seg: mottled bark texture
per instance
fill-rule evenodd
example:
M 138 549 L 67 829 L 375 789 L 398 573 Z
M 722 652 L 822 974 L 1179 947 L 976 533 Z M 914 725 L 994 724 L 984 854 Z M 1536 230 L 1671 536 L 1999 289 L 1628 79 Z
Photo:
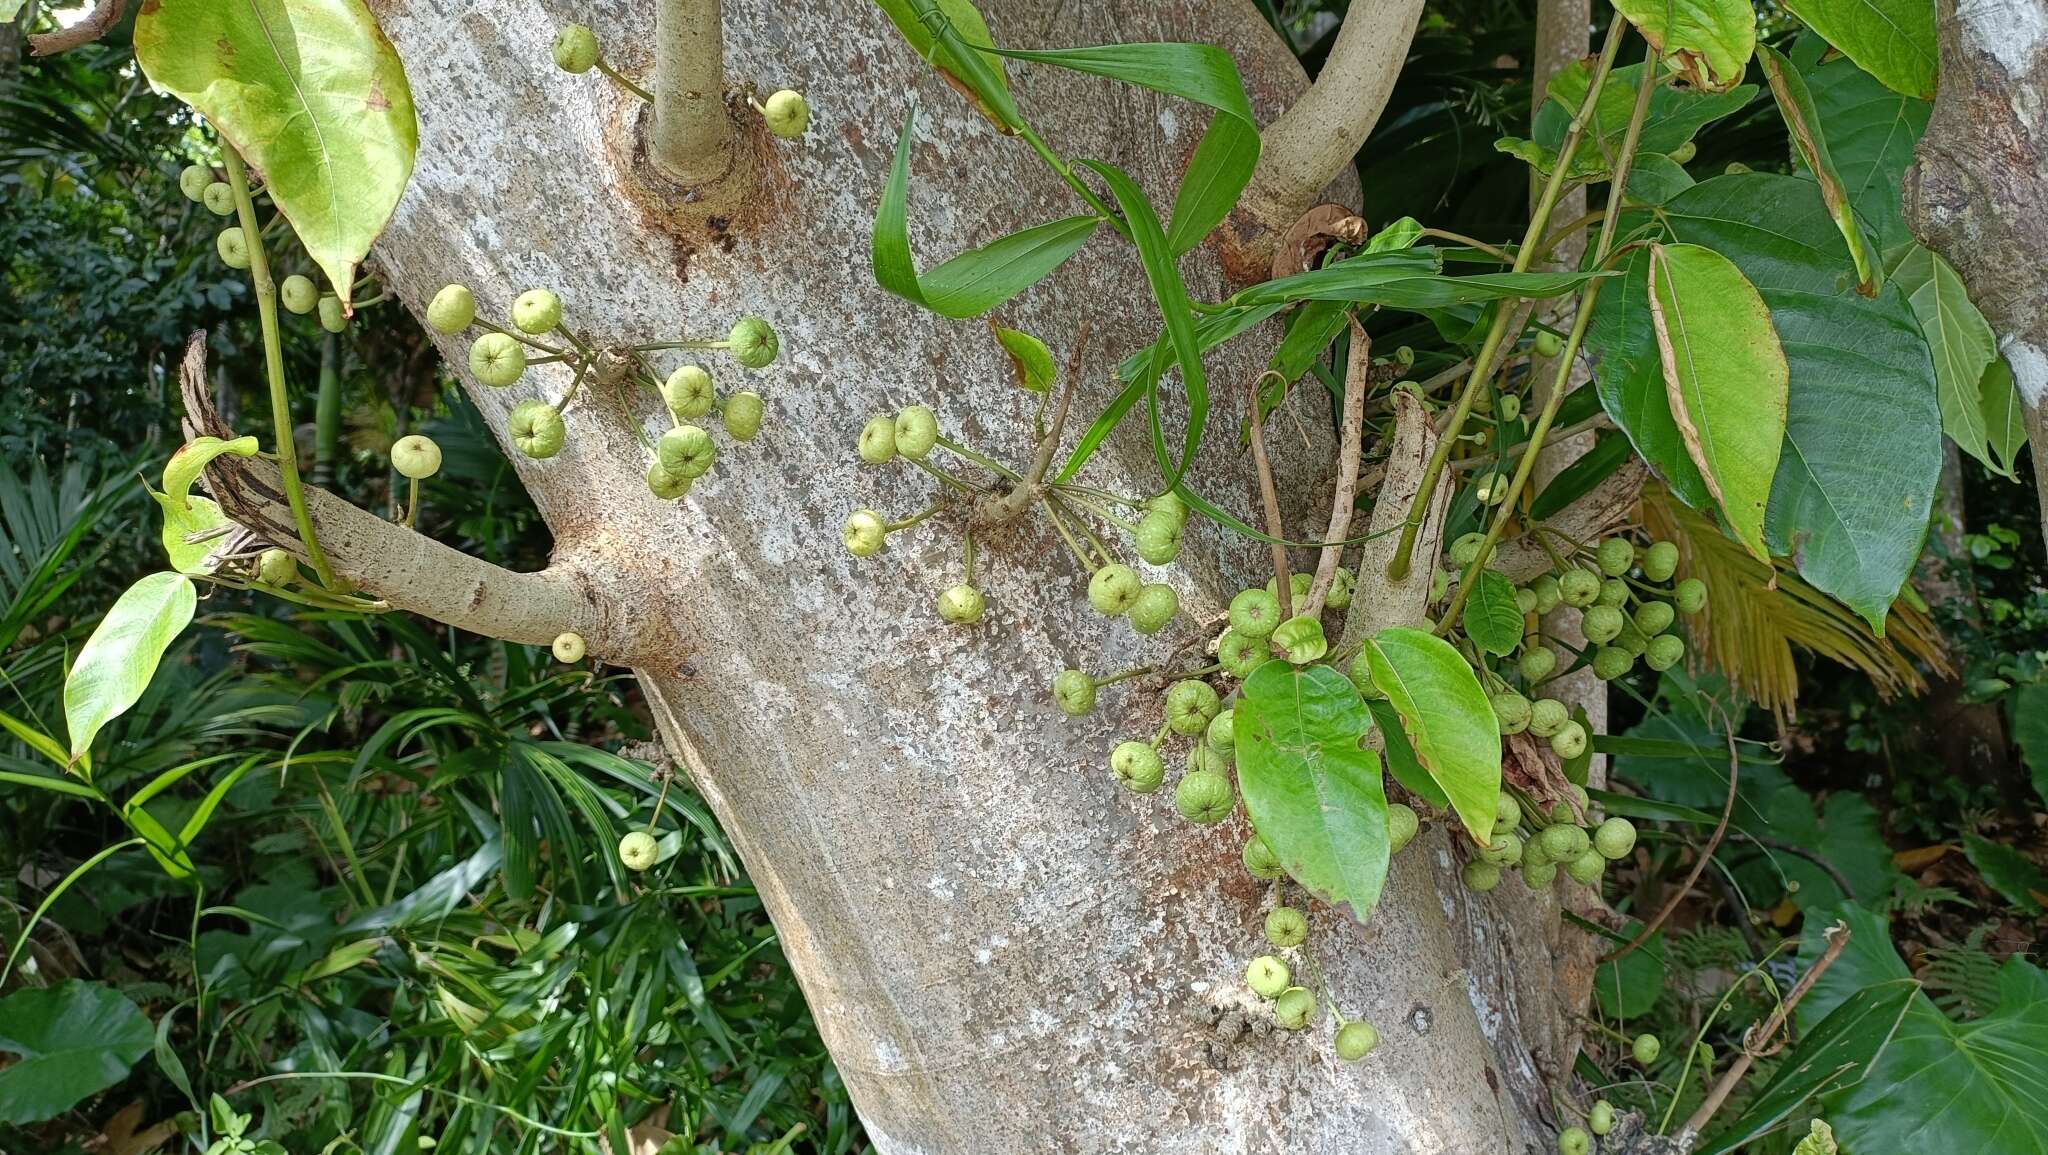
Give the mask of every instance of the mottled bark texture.
M 1244 821 L 1200 829 L 1175 818 L 1165 797 L 1123 794 L 1104 764 L 1113 741 L 1157 726 L 1158 700 L 1110 689 L 1094 717 L 1065 719 L 1050 700 L 1049 679 L 1065 665 L 1108 671 L 1156 659 L 1258 573 L 1260 550 L 1198 522 L 1172 570 L 1187 615 L 1162 642 L 1087 610 L 1083 574 L 1035 517 L 977 542 L 989 615 L 973 629 L 941 626 L 932 599 L 960 576 L 959 542 L 944 514 L 862 563 L 839 548 L 839 524 L 858 505 L 907 515 L 934 494 L 923 473 L 861 467 L 852 446 L 864 418 L 917 400 L 932 404 L 947 431 L 1012 460 L 1028 453 L 1032 406 L 980 322 L 946 322 L 878 291 L 868 270 L 868 229 L 899 125 L 917 102 L 909 218 L 924 262 L 1076 209 L 1070 192 L 1018 143 L 995 134 L 902 43 L 873 4 L 736 2 L 725 9 L 728 83 L 803 88 L 817 111 L 803 141 L 773 143 L 749 120 L 734 141 L 757 162 L 760 183 L 739 214 L 688 230 L 638 182 L 641 107 L 598 78 L 562 75 L 548 61 L 553 25 L 569 18 L 590 23 L 624 72 L 647 76 L 648 5 L 385 0 L 377 10 L 410 70 L 423 128 L 417 175 L 376 258 L 400 298 L 417 310 L 445 280 L 469 283 L 489 315 L 535 284 L 560 290 L 570 323 L 602 343 L 720 334 L 740 314 L 764 315 L 781 332 L 783 358 L 758 375 L 712 361 L 721 389 L 759 388 L 770 416 L 757 443 L 722 444 L 719 465 L 679 504 L 647 495 L 641 436 L 663 425 L 657 398 L 584 390 L 559 457 L 517 463 L 564 556 L 607 558 L 619 575 L 608 593 L 664 623 L 661 660 L 640 663 L 658 721 L 742 853 L 869 1133 L 887 1155 L 1045 1151 L 1444 1153 L 1528 1149 L 1550 1130 L 1540 1073 L 1567 1063 L 1524 1042 L 1564 1037 L 1545 958 L 1463 949 L 1486 918 L 1462 897 L 1441 825 L 1395 861 L 1379 912 L 1363 927 L 1327 907 L 1311 910 L 1313 952 L 1346 1012 L 1377 1023 L 1385 1043 L 1361 1065 L 1337 1062 L 1325 1023 L 1299 1036 L 1241 1028 L 1254 1001 L 1240 979 L 1275 893 L 1237 865 Z M 1003 42 L 1032 47 L 1149 39 L 1210 41 L 1233 53 L 1266 120 L 1304 87 L 1295 63 L 1246 0 L 988 1 L 981 6 Z M 1058 150 L 1120 163 L 1164 206 L 1205 120 L 1188 105 L 1053 69 L 1012 67 L 1019 103 Z M 1085 317 L 1094 336 L 1077 405 L 1090 417 L 1111 395 L 1107 367 L 1153 337 L 1159 325 L 1134 254 L 1105 230 L 1064 269 L 997 313 L 1065 354 Z M 1325 513 L 1329 449 L 1275 436 L 1293 521 L 1313 526 Z M 1157 478 L 1138 422 L 1092 465 L 1093 481 L 1141 492 Z M 1216 496 L 1245 492 L 1234 430 L 1213 429 L 1194 484 Z M 1261 330 L 1210 360 L 1219 397 L 1239 394 L 1278 336 Z M 561 394 L 566 375 L 546 365 L 510 389 L 470 388 L 494 428 L 520 399 Z M 1223 291 L 1219 261 L 1203 252 L 1184 265 L 1198 295 Z M 442 344 L 452 366 L 465 363 L 460 339 Z
M 1938 0 L 1939 87 L 1934 109 L 1903 192 L 1913 232 L 1953 265 L 1997 334 L 2024 402 L 2044 527 L 2048 526 L 2048 342 L 2048 0 Z

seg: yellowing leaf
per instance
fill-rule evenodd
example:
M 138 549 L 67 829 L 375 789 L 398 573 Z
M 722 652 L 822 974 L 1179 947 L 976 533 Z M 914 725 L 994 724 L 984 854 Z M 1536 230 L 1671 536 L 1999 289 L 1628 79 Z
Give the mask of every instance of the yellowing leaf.
M 1620 0 L 1615 7 L 1640 31 L 1648 42 L 1671 58 L 1683 76 L 1696 87 L 1716 92 L 1725 91 L 1739 84 L 1756 43 L 1756 17 L 1749 0 Z

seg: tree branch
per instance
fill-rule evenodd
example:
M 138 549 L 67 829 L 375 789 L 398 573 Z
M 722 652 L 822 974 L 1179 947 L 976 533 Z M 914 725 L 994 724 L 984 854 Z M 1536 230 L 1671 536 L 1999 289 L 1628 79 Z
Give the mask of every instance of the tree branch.
M 1324 540 L 1337 544 L 1347 538 L 1355 507 L 1359 479 L 1364 402 L 1370 385 L 1371 341 L 1354 315 L 1347 317 L 1350 336 L 1343 403 L 1343 416 L 1337 464 L 1337 483 L 1333 494 L 1331 518 Z M 1301 613 L 1319 616 L 1342 560 L 1344 546 L 1335 544 L 1323 548 L 1318 559 L 1314 577 Z
M 1316 201 L 1324 188 L 1345 171 L 1384 110 L 1422 13 L 1423 0 L 1358 0 L 1352 4 L 1326 60 L 1312 87 L 1262 133 L 1262 152 L 1238 207 L 1244 244 L 1269 256 L 1282 234 Z
M 459 552 L 427 536 L 382 519 L 322 489 L 305 489 L 307 508 L 336 575 L 391 605 L 475 634 L 526 644 L 547 644 L 564 631 L 581 634 L 595 655 L 616 663 L 660 669 L 674 665 L 683 651 L 647 611 L 607 603 L 599 591 L 617 587 L 621 576 L 604 572 L 605 567 L 560 559 L 539 573 L 517 573 Z M 223 455 L 206 467 L 206 487 L 228 517 L 269 544 L 307 558 L 274 460 Z M 180 374 L 187 435 L 236 436 L 214 411 L 206 371 L 204 331 L 190 337 Z
M 1405 389 L 1393 392 L 1395 428 L 1386 467 L 1386 476 L 1376 497 L 1368 537 L 1362 547 L 1353 596 L 1336 649 L 1343 652 L 1389 625 L 1414 626 L 1425 618 L 1434 567 L 1450 496 L 1450 488 L 1440 488 L 1425 515 L 1415 543 L 1416 557 L 1430 559 L 1430 564 L 1415 566 L 1399 581 L 1389 578 L 1387 568 L 1398 542 L 1398 532 L 1422 484 L 1424 472 L 1438 438 L 1429 413 L 1420 400 Z
M 657 0 L 655 24 L 655 68 L 651 156 L 656 170 L 685 187 L 712 184 L 727 176 L 733 167 L 733 125 L 724 103 L 722 0 Z
M 61 28 L 53 32 L 26 37 L 32 54 L 39 57 L 54 55 L 101 39 L 117 24 L 124 14 L 127 0 L 97 0 L 96 4 L 83 20 L 67 28 Z

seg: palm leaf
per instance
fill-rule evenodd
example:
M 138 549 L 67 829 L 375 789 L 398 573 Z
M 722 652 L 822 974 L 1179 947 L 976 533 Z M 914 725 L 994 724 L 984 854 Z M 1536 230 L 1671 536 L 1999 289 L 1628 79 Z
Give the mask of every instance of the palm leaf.
M 1899 601 L 1890 608 L 1884 638 L 1877 637 L 1855 613 L 1800 579 L 1781 562 L 1769 565 L 1754 558 L 1703 515 L 1678 502 L 1659 484 L 1643 490 L 1642 509 L 1645 526 L 1654 537 L 1674 541 L 1681 551 L 1680 574 L 1701 579 L 1708 586 L 1708 606 L 1691 624 L 1693 662 L 1722 672 L 1744 694 L 1788 723 L 1797 701 L 1799 681 L 1794 645 L 1866 674 L 1882 697 L 1922 693 L 1927 683 L 1919 663 L 1938 678 L 1951 674 L 1940 634 L 1925 614 Z

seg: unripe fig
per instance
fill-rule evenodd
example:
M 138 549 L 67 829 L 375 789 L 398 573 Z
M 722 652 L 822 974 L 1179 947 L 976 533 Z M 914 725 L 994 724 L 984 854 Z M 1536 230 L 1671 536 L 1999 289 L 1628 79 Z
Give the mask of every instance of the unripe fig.
M 1306 595 L 1312 583 L 1312 574 L 1295 572 L 1290 574 L 1290 589 L 1292 598 L 1298 600 Z M 1277 599 L 1278 588 L 1276 580 L 1268 579 L 1263 588 Z
M 534 399 L 521 402 L 507 418 L 507 433 L 515 448 L 532 459 L 549 459 L 561 450 L 566 441 L 566 425 L 556 406 Z
M 1347 671 L 1348 678 L 1359 691 L 1362 697 L 1369 701 L 1382 699 L 1386 695 L 1373 683 L 1368 651 L 1362 650 L 1354 656 Z
M 414 480 L 429 478 L 439 471 L 442 461 L 442 454 L 437 444 L 426 436 L 415 434 L 402 437 L 393 444 L 390 454 L 392 467 L 402 476 Z
M 1148 513 L 1139 522 L 1134 538 L 1137 551 L 1141 558 L 1151 565 L 1165 565 L 1171 563 L 1177 555 L 1181 544 L 1181 525 L 1168 515 Z
M 1275 1001 L 1274 1013 L 1276 1025 L 1288 1030 L 1298 1030 L 1306 1028 L 1315 1018 L 1317 1009 L 1314 995 L 1308 989 L 1298 986 L 1292 986 L 1282 991 Z
M 585 640 L 576 632 L 564 632 L 557 635 L 551 644 L 551 650 L 555 659 L 568 665 L 582 660 L 587 650 Z
M 1584 853 L 1564 864 L 1564 870 L 1574 881 L 1587 886 L 1597 886 L 1604 873 L 1607 861 L 1594 850 L 1589 849 Z
M 1562 599 L 1558 581 L 1554 575 L 1545 573 L 1532 580 L 1527 587 L 1537 596 L 1536 613 L 1546 614 L 1555 609 Z
M 1580 608 L 1592 605 L 1600 595 L 1600 578 L 1588 570 L 1574 567 L 1568 569 L 1557 578 L 1561 599 L 1565 605 Z
M 562 310 L 561 302 L 555 293 L 545 288 L 534 288 L 521 293 L 515 300 L 511 309 L 511 318 L 515 326 L 529 335 L 541 335 L 552 331 L 560 325 Z
M 1602 572 L 1611 578 L 1617 578 L 1628 572 L 1634 561 L 1634 547 L 1626 538 L 1613 537 L 1602 540 L 1596 548 L 1596 556 Z
M 1529 732 L 1538 737 L 1548 738 L 1557 734 L 1571 719 L 1569 708 L 1560 700 L 1545 697 L 1532 701 Z
M 1230 629 L 1247 639 L 1262 639 L 1270 636 L 1279 623 L 1279 604 L 1275 594 L 1259 589 L 1249 589 L 1236 594 L 1229 606 Z
M 1419 829 L 1419 817 L 1412 808 L 1402 803 L 1390 803 L 1387 808 L 1387 819 L 1390 854 L 1397 853 L 1412 841 Z
M 777 137 L 788 139 L 802 136 L 808 124 L 810 110 L 806 99 L 800 94 L 792 90 L 782 90 L 771 94 L 761 108 L 764 123 L 770 132 Z
M 1650 669 L 1660 672 L 1668 669 L 1677 664 L 1684 656 L 1685 646 L 1683 639 L 1674 634 L 1664 634 L 1651 639 L 1645 654 L 1645 660 Z
M 249 248 L 244 232 L 239 226 L 231 226 L 221 231 L 216 238 L 217 252 L 224 264 L 235 269 L 246 269 L 250 267 L 251 259 Z
M 1647 638 L 1653 638 L 1663 633 L 1674 623 L 1676 611 L 1669 602 L 1658 600 L 1644 602 L 1637 610 L 1633 619 L 1635 627 Z
M 773 362 L 779 352 L 779 343 L 776 333 L 766 321 L 757 317 L 746 317 L 735 323 L 728 334 L 728 348 L 737 361 L 745 368 L 760 369 Z
M 1198 742 L 1190 748 L 1187 758 L 1187 768 L 1188 772 L 1205 771 L 1226 774 L 1230 771 L 1232 764 L 1229 756 L 1203 742 Z
M 1156 513 L 1163 514 L 1171 518 L 1183 528 L 1189 517 L 1188 507 L 1176 493 L 1169 491 L 1153 496 L 1145 501 L 1144 506 L 1148 513 Z
M 709 373 L 699 365 L 685 364 L 672 371 L 665 379 L 660 389 L 666 409 L 679 420 L 693 420 L 709 413 L 715 403 L 715 386 Z
M 276 548 L 264 549 L 259 558 L 257 569 L 259 580 L 265 584 L 273 586 L 286 586 L 296 581 L 299 576 L 297 562 L 287 551 Z
M 1360 1020 L 1346 1022 L 1338 1031 L 1335 1038 L 1335 1050 L 1341 1061 L 1354 1062 L 1362 1059 L 1378 1046 L 1379 1034 L 1371 1024 Z
M 1674 574 L 1680 559 L 1680 551 L 1675 543 L 1668 541 L 1656 541 L 1645 552 L 1642 563 L 1643 575 L 1650 581 L 1661 582 L 1669 579 Z
M 1284 651 L 1287 660 L 1294 665 L 1305 665 L 1321 658 L 1328 652 L 1328 643 L 1319 619 L 1305 615 L 1298 615 L 1278 624 L 1273 633 L 1271 641 Z
M 938 612 L 943 620 L 952 624 L 974 624 L 982 618 L 985 610 L 985 597 L 971 585 L 958 584 L 943 591 L 938 600 Z
M 1546 860 L 1533 862 L 1528 860 L 1529 851 L 1533 848 L 1533 844 L 1525 847 L 1525 858 L 1519 872 L 1525 885 L 1532 890 L 1540 890 L 1550 886 L 1556 878 L 1559 868 L 1557 864 Z
M 1591 1148 L 1591 1138 L 1583 1128 L 1572 1126 L 1564 1129 L 1560 1132 L 1557 1143 L 1559 1155 L 1589 1155 Z
M 1156 749 L 1146 742 L 1132 740 L 1120 743 L 1112 752 L 1110 762 L 1113 773 L 1121 785 L 1135 793 L 1147 794 L 1157 790 L 1163 781 L 1163 765 Z
M 1611 1103 L 1603 1099 L 1595 1101 L 1587 1115 L 1587 1127 L 1594 1136 L 1604 1136 L 1612 1129 L 1615 1119 L 1615 1112 Z
M 1484 544 L 1485 534 L 1480 532 L 1467 532 L 1454 541 L 1448 552 L 1449 560 L 1461 569 L 1470 566 L 1477 558 L 1480 550 Z
M 1555 651 L 1539 645 L 1523 652 L 1518 659 L 1517 668 L 1526 682 L 1532 685 L 1550 676 L 1557 666 L 1558 659 Z
M 449 335 L 459 332 L 470 325 L 475 318 L 476 304 L 472 292 L 464 285 L 450 283 L 441 288 L 431 300 L 426 311 L 426 319 L 429 326 L 442 334 Z
M 1484 476 L 1474 485 L 1473 494 L 1483 505 L 1496 505 L 1504 500 L 1512 482 L 1508 474 L 1495 472 Z M 1490 430 L 1482 430 L 1482 444 L 1485 436 L 1490 436 Z
M 1529 701 L 1520 694 L 1510 690 L 1493 695 L 1491 701 L 1499 731 L 1503 736 L 1519 733 L 1529 728 L 1532 710 Z
M 202 202 L 207 209 L 216 216 L 227 217 L 236 215 L 237 209 L 232 187 L 227 181 L 215 181 L 202 191 Z
M 1575 720 L 1566 722 L 1564 726 L 1548 740 L 1553 751 L 1561 758 L 1568 760 L 1576 758 L 1585 752 L 1588 741 L 1588 736 L 1583 726 Z
M 895 421 L 890 417 L 883 414 L 869 418 L 860 432 L 857 444 L 858 455 L 863 462 L 878 465 L 888 463 L 896 457 L 895 432 Z
M 1108 617 L 1125 614 L 1138 599 L 1145 585 L 1133 568 L 1121 563 L 1110 563 L 1097 570 L 1091 577 L 1088 589 L 1088 598 L 1094 609 Z
M 759 394 L 749 391 L 741 391 L 731 395 L 725 403 L 723 414 L 726 430 L 734 439 L 744 442 L 753 440 L 761 429 L 764 413 L 764 402 Z
M 1501 870 L 1499 866 L 1482 859 L 1476 859 L 1465 863 L 1461 871 L 1461 880 L 1468 889 L 1477 892 L 1485 892 L 1494 889 L 1501 880 Z
M 1353 597 L 1355 586 L 1355 580 L 1350 570 L 1340 567 L 1335 571 L 1333 579 L 1325 598 L 1325 603 L 1328 608 L 1341 611 L 1348 609 Z
M 296 315 L 305 315 L 311 313 L 317 308 L 319 293 L 313 281 L 299 273 L 285 277 L 279 286 L 279 299 L 284 308 Z
M 1522 839 L 1509 829 L 1498 830 L 1490 842 L 1481 852 L 1481 860 L 1503 868 L 1517 865 L 1521 862 L 1525 848 Z
M 1534 590 L 1525 586 L 1516 589 L 1515 596 L 1517 612 L 1525 616 L 1537 612 L 1538 598 Z
M 583 24 L 567 24 L 559 30 L 552 46 L 552 57 L 558 68 L 574 74 L 586 73 L 597 64 L 600 58 L 599 45 L 591 29 Z
M 320 325 L 324 331 L 338 334 L 346 330 L 348 321 L 339 299 L 330 294 L 320 296 L 317 308 L 317 317 Z
M 636 872 L 644 872 L 656 864 L 659 851 L 657 840 L 651 835 L 643 831 L 633 831 L 622 837 L 616 850 L 621 864 Z
M 1214 689 L 1207 683 L 1198 679 L 1184 679 L 1173 684 L 1168 690 L 1165 701 L 1165 713 L 1168 726 L 1176 733 L 1187 735 L 1201 734 L 1220 711 L 1220 700 Z
M 1277 906 L 1267 914 L 1264 924 L 1264 932 L 1269 943 L 1278 948 L 1287 948 L 1301 945 L 1307 937 L 1308 927 L 1306 916 L 1299 909 L 1287 906 Z
M 1603 646 L 1595 651 L 1592 668 L 1596 676 L 1603 681 L 1612 681 L 1626 675 L 1633 666 L 1635 658 L 1626 649 L 1613 646 Z
M 1624 607 L 1630 599 L 1630 592 L 1626 583 L 1619 578 L 1610 578 L 1602 581 L 1596 600 L 1596 604 L 1618 608 Z
M 1620 610 L 1611 606 L 1596 604 L 1585 609 L 1582 615 L 1581 629 L 1588 641 L 1598 644 L 1610 643 L 1620 632 L 1624 619 Z
M 1071 668 L 1063 670 L 1055 677 L 1053 685 L 1055 699 L 1062 711 L 1071 716 L 1085 716 L 1095 708 L 1097 689 L 1093 679 L 1083 671 Z
M 1580 843 L 1586 837 L 1582 829 L 1568 822 L 1559 822 L 1540 831 L 1532 842 L 1532 846 L 1538 848 L 1543 859 L 1556 863 L 1568 862 L 1583 854 L 1587 846 Z
M 1635 1037 L 1631 1045 L 1631 1056 L 1637 1065 L 1646 1067 L 1655 1062 L 1661 1051 L 1661 1042 L 1655 1034 L 1643 1033 Z
M 214 174 L 209 166 L 193 164 L 184 167 L 180 172 L 179 185 L 181 193 L 190 201 L 199 202 L 203 200 L 205 191 L 214 181 Z
M 1277 857 L 1263 837 L 1253 834 L 1245 843 L 1241 857 L 1246 870 L 1256 878 L 1271 879 L 1280 877 L 1284 871 Z
M 1245 974 L 1246 983 L 1254 992 L 1265 998 L 1275 998 L 1288 989 L 1291 979 L 1291 972 L 1284 961 L 1272 954 L 1255 957 L 1248 965 Z
M 1515 829 L 1522 822 L 1522 811 L 1520 805 L 1513 796 L 1504 791 L 1497 796 L 1495 808 L 1495 831 Z
M 1141 634 L 1150 635 L 1165 627 L 1177 614 L 1179 608 L 1178 595 L 1172 587 L 1163 583 L 1146 583 L 1126 614 L 1132 629 Z
M 1234 791 L 1227 776 L 1214 770 L 1204 770 L 1187 772 L 1181 779 L 1175 791 L 1175 808 L 1184 818 L 1201 825 L 1209 825 L 1226 819 L 1236 804 Z
M 1205 732 L 1205 741 L 1211 748 L 1226 754 L 1234 749 L 1234 709 L 1223 709 L 1212 718 Z
M 672 428 L 663 434 L 656 444 L 656 455 L 663 467 L 673 475 L 693 480 L 707 473 L 714 462 L 716 454 L 715 446 L 709 434 L 701 427 L 686 424 Z
M 645 475 L 646 482 L 651 493 L 661 500 L 675 500 L 687 494 L 694 484 L 693 479 L 677 477 L 666 469 L 657 460 L 650 463 Z
M 1700 578 L 1689 578 L 1678 583 L 1673 590 L 1674 600 L 1679 610 L 1687 614 L 1695 614 L 1701 611 L 1707 603 L 1708 593 L 1705 583 Z
M 1637 830 L 1627 819 L 1614 815 L 1602 822 L 1592 836 L 1592 847 L 1604 858 L 1617 861 L 1627 856 L 1636 844 Z
M 843 542 L 849 553 L 858 558 L 870 557 L 880 552 L 886 544 L 887 528 L 881 516 L 872 510 L 862 509 L 849 515 L 843 528 Z
M 893 421 L 893 435 L 896 452 L 905 457 L 920 461 L 935 447 L 939 433 L 936 417 L 931 409 L 923 405 L 912 405 L 898 411 Z
M 507 334 L 491 332 L 483 334 L 471 346 L 468 357 L 470 372 L 484 385 L 501 388 L 509 386 L 518 380 L 526 368 L 526 355 L 524 347 L 515 339 Z
M 1695 141 L 1687 140 L 1667 154 L 1676 164 L 1683 165 L 1694 159 L 1697 153 L 1697 146 Z M 1735 163 L 1731 163 L 1730 168 L 1735 168 Z M 1747 166 L 1742 167 L 1747 171 Z
M 1533 343 L 1535 352 L 1542 358 L 1556 358 L 1563 350 L 1563 339 L 1556 333 L 1547 329 L 1537 331 Z
M 1217 659 L 1225 671 L 1240 679 L 1247 677 L 1257 666 L 1270 658 L 1270 647 L 1265 640 L 1248 637 L 1232 629 L 1226 629 L 1219 639 L 1217 650 Z

